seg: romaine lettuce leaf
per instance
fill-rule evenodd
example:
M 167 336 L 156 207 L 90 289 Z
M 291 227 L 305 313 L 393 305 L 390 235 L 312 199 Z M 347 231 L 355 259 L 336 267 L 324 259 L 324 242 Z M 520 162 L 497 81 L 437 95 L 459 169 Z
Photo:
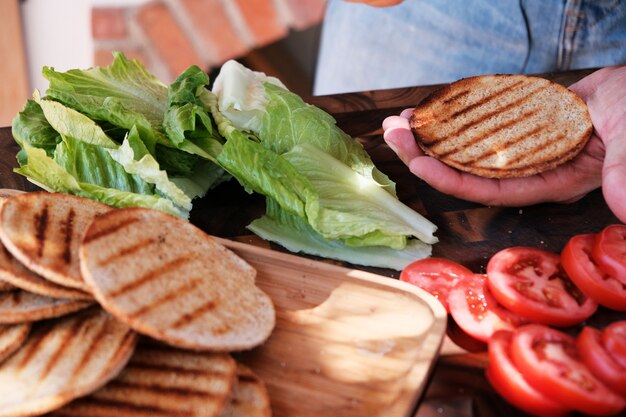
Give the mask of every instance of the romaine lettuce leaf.
M 436 226 L 419 214 L 399 201 L 395 194 L 395 184 L 375 166 L 362 146 L 337 127 L 334 118 L 320 109 L 305 103 L 300 97 L 268 79 L 263 74 L 244 69 L 238 63 L 228 63 L 223 66 L 213 88 L 215 97 L 210 106 L 219 131 L 227 140 L 218 161 L 248 189 L 261 193 L 288 214 L 297 216 L 325 240 L 341 241 L 342 245 L 358 247 L 388 247 L 395 250 L 402 250 L 416 238 L 430 244 L 437 242 L 435 235 Z
M 33 100 L 27 100 L 23 110 L 12 120 L 12 134 L 17 143 L 22 147 L 26 144 L 39 148 L 44 149 L 49 156 L 52 156 L 57 144 L 61 141 L 61 137 L 57 131 L 48 123 L 41 107 Z M 18 161 L 23 159 L 18 154 Z
M 168 87 L 156 78 L 138 60 L 127 60 L 122 53 L 115 52 L 113 64 L 106 67 L 93 67 L 85 70 L 73 69 L 63 73 L 55 71 L 52 67 L 44 67 L 42 73 L 50 83 L 45 95 L 87 116 L 97 122 L 104 121 L 128 131 L 134 127 L 138 130 L 152 154 L 155 148 L 149 144 L 159 143 L 165 146 L 174 147 L 209 160 L 214 160 L 216 153 L 214 148 L 203 148 L 207 143 L 202 141 L 198 143 L 185 139 L 177 143 L 169 138 L 163 128 L 163 123 L 167 107 Z
M 169 88 L 147 71 L 137 60 L 127 60 L 122 53 L 115 53 L 114 60 L 110 66 L 68 71 L 63 74 L 45 66 L 42 73 L 51 82 L 43 99 L 37 91 L 14 122 L 13 131 L 19 145 L 30 144 L 43 150 L 59 166 L 53 166 L 60 180 L 53 182 L 59 189 L 84 193 L 88 187 L 94 196 L 98 195 L 114 203 L 120 195 L 114 192 L 101 190 L 115 189 L 125 193 L 120 202 L 138 200 L 134 194 L 153 195 L 156 203 L 171 212 L 188 216 L 193 198 L 205 195 L 207 191 L 231 177 L 214 161 L 221 151 L 223 139 L 214 127 L 206 103 L 208 76 L 197 67 L 189 67 Z M 37 158 L 35 162 L 29 161 L 27 152 L 23 148 L 17 155 L 24 174 L 31 173 L 41 178 L 30 178 L 48 189 L 55 190 L 37 169 L 52 168 L 50 161 Z M 80 184 L 80 188 L 63 186 L 72 177 Z M 162 203 L 164 199 L 172 200 L 170 204 Z
M 395 195 L 395 184 L 375 166 L 361 145 L 336 126 L 336 121 L 331 115 L 316 107 L 304 102 L 301 97 L 287 90 L 281 82 L 260 72 L 251 71 L 235 61 L 228 61 L 222 67 L 215 81 L 212 91 L 217 98 L 217 107 L 222 116 L 227 119 L 234 128 L 241 131 L 253 133 L 264 146 L 279 154 L 287 152 L 296 145 L 305 143 L 314 145 L 347 165 L 353 170 L 376 181 L 389 192 Z M 213 116 L 220 127 L 220 121 L 214 110 Z
M 40 106 L 47 121 L 53 129 L 63 136 L 68 137 L 88 143 L 106 148 L 115 148 L 120 145 L 108 137 L 101 127 L 88 117 L 56 101 L 41 99 L 39 92 L 35 91 L 33 98 Z
M 167 101 L 167 86 L 160 81 L 154 76 L 137 60 L 127 60 L 122 53 L 115 53 L 113 63 L 106 67 L 93 67 L 85 70 L 75 69 L 63 73 L 57 72 L 52 67 L 44 67 L 41 72 L 50 83 L 45 95 L 57 100 L 95 120 L 105 120 L 117 126 L 123 127 L 129 130 L 136 125 L 141 128 L 160 132 Z
M 370 177 L 363 175 L 311 144 L 300 144 L 282 155 L 299 173 L 308 179 L 316 191 L 319 200 L 313 205 L 307 205 L 307 220 L 317 232 L 329 239 L 345 239 L 347 244 L 359 246 L 384 245 L 400 250 L 405 246 L 407 237 L 414 236 L 427 243 L 436 243 L 433 233 L 436 229 L 435 225 L 401 202 Z
M 57 146 L 53 158 L 56 163 L 80 183 L 88 183 L 129 192 L 144 194 L 154 194 L 154 186 L 144 181 L 138 176 L 127 173 L 122 165 L 114 161 L 105 148 L 98 147 L 69 137 L 63 137 L 62 141 Z
M 189 212 L 176 206 L 169 200 L 153 194 L 148 195 L 80 181 L 69 173 L 58 162 L 46 155 L 45 151 L 25 144 L 23 149 L 27 157 L 27 163 L 20 167 L 15 169 L 15 172 L 20 173 L 45 190 L 72 194 L 91 199 L 116 207 L 143 207 L 157 209 L 184 218 L 188 218 Z M 93 146 L 82 142 L 74 141 L 74 145 L 81 147 Z M 66 146 L 67 144 L 60 143 L 59 146 Z M 102 150 L 103 155 L 107 155 L 106 151 Z M 65 159 L 66 164 L 69 159 Z
M 147 183 L 154 184 L 157 190 L 163 195 L 169 198 L 177 205 L 184 208 L 185 210 L 190 211 L 192 206 L 191 197 L 187 196 L 175 183 L 170 180 L 166 171 L 160 169 L 159 163 L 148 151 L 145 147 L 139 136 L 137 129 L 133 128 L 128 134 L 122 145 L 115 149 L 106 149 L 110 156 L 122 167 L 126 173 L 137 176 Z
M 235 131 L 230 136 L 218 158 L 218 162 L 249 192 L 257 192 L 280 201 L 281 206 L 290 212 L 302 217 L 306 217 L 306 205 L 314 205 L 317 198 L 317 194 L 311 183 L 302 175 L 288 161 L 254 141 L 249 140 L 242 134 Z
M 208 108 L 202 97 L 211 93 L 206 89 L 209 82 L 208 75 L 197 66 L 191 66 L 179 76 L 168 88 L 168 95 L 167 108 L 164 116 L 163 127 L 171 141 L 178 146 L 187 139 L 208 152 L 214 161 L 221 149 L 222 138 L 214 131 Z
M 313 230 L 310 225 L 297 216 L 292 215 L 284 211 L 272 199 L 267 199 L 266 215 L 253 221 L 248 227 L 252 232 L 262 238 L 279 244 L 294 253 L 302 252 L 312 255 L 349 262 L 356 265 L 370 266 L 400 270 L 416 260 L 431 256 L 432 247 L 416 239 L 410 240 L 403 250 L 396 250 L 387 246 L 353 247 L 340 240 L 326 239 Z

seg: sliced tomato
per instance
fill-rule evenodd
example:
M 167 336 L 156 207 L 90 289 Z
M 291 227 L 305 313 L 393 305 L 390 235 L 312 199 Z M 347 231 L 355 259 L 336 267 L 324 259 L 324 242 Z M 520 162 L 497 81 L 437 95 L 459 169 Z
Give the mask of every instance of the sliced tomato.
M 400 280 L 408 282 L 421 288 L 433 295 L 443 304 L 447 311 L 449 311 L 447 300 L 448 294 L 450 290 L 456 282 L 465 277 L 473 275 L 473 272 L 464 266 L 453 261 L 442 258 L 431 257 L 415 261 L 404 268 L 400 275 Z
M 497 301 L 509 310 L 534 322 L 543 324 L 563 327 L 578 324 L 592 315 L 597 309 L 598 304 L 577 288 L 562 269 L 559 254 L 531 247 L 519 247 L 507 248 L 498 252 L 489 260 L 487 267 L 487 279 L 490 290 Z
M 605 328 L 602 332 L 602 340 L 604 346 L 616 362 L 626 369 L 626 320 L 612 323 Z
M 607 385 L 611 389 L 622 396 L 626 396 L 626 369 L 616 362 L 610 354 L 605 348 L 603 344 L 601 331 L 589 326 L 585 326 L 580 332 L 576 340 L 576 344 L 580 356 L 582 360 L 595 376 Z
M 468 334 L 453 320 L 449 320 L 447 324 L 446 330 L 446 334 L 451 341 L 458 346 L 464 350 L 468 352 L 485 352 L 487 349 L 487 344 L 483 341 L 477 339 L 473 337 Z
M 559 416 L 567 414 L 570 409 L 552 399 L 528 384 L 524 377 L 512 362 L 509 351 L 510 344 L 513 332 L 500 330 L 494 333 L 489 342 L 488 347 L 489 363 L 486 370 L 486 377 L 494 389 L 507 401 L 518 408 L 530 414 L 540 416 Z
M 626 225 L 614 224 L 606 227 L 596 235 L 593 250 L 593 258 L 601 267 L 604 270 L 624 284 L 626 284 Z
M 626 400 L 611 390 L 593 374 L 580 358 L 574 338 L 556 329 L 541 324 L 529 324 L 516 329 L 512 337 L 510 351 L 513 362 L 531 386 L 556 401 L 572 409 L 592 415 L 611 415 L 620 412 L 626 405 Z
M 577 287 L 585 294 L 598 303 L 615 310 L 622 311 L 626 311 L 626 285 L 601 269 L 593 259 L 592 254 L 596 234 L 580 234 L 572 237 L 565 246 L 561 254 L 561 262 L 564 270 Z
M 448 295 L 448 300 L 451 316 L 461 329 L 472 337 L 486 343 L 496 330 L 511 330 L 528 321 L 507 310 L 499 304 L 490 292 L 486 284 L 486 277 L 482 274 L 475 274 L 457 282 Z

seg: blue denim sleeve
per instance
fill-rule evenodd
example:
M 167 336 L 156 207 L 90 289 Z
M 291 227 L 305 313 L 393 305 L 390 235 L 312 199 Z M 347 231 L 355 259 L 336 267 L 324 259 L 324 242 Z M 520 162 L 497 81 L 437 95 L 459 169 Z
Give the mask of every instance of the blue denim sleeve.
M 626 1 L 604 0 L 584 1 L 558 0 L 406 0 L 399 6 L 379 8 L 336 0 L 329 0 L 322 29 L 314 89 L 315 95 L 443 83 L 474 75 L 490 73 L 537 73 L 577 68 L 588 68 L 626 62 Z

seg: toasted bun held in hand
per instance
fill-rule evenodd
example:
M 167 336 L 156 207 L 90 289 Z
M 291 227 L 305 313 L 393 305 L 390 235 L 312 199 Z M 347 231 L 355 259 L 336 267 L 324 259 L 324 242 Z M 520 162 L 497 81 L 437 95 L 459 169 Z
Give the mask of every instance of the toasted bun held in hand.
M 591 136 L 593 129 L 590 116 L 585 103 L 575 94 L 563 86 L 542 78 L 523 75 L 486 75 L 462 79 L 436 91 L 422 101 L 414 110 L 409 120 L 412 131 L 420 148 L 427 154 L 457 169 L 484 177 L 497 178 L 524 177 L 549 170 L 575 157 L 583 148 Z

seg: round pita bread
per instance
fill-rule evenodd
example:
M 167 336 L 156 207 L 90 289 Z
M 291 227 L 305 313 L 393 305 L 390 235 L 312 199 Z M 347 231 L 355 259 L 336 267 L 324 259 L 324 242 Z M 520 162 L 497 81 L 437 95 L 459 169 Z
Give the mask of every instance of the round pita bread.
M 78 255 L 79 242 L 88 224 L 98 215 L 111 210 L 110 207 L 92 200 L 61 193 L 33 192 L 15 195 L 5 200 L 0 209 L 0 239 L 10 253 L 29 269 L 58 285 L 83 290 L 88 289 L 81 276 Z
M 230 401 L 223 413 L 220 417 L 270 417 L 272 415 L 269 396 L 264 382 L 249 368 L 241 363 L 237 363 L 237 383 Z
M 202 350 L 225 351 L 249 349 L 262 343 L 270 334 L 275 324 L 275 312 L 271 299 L 254 284 L 255 271 L 249 264 L 192 224 L 159 211 L 139 208 L 112 210 L 96 218 L 88 228 L 79 250 L 82 273 L 96 299 L 106 310 L 137 331 L 178 347 Z
M 58 408 L 75 398 L 86 395 L 96 390 L 118 374 L 127 362 L 133 352 L 138 336 L 127 327 L 99 308 L 95 308 L 57 320 L 41 322 L 34 325 L 26 342 L 20 349 L 0 365 L 0 417 L 42 414 Z
M 47 297 L 27 292 L 20 289 L 13 290 L 0 293 L 0 324 L 9 324 L 30 322 L 63 316 L 89 307 L 93 305 L 94 301 L 62 299 Z
M 94 298 L 90 294 L 80 290 L 61 286 L 45 279 L 28 269 L 24 266 L 8 252 L 0 241 L 0 284 L 7 283 L 8 289 L 0 285 L 0 291 L 5 291 L 17 287 L 35 294 L 55 298 L 86 300 L 91 300 Z
M 129 362 L 120 374 L 101 389 L 90 395 L 76 400 L 50 415 L 52 416 L 81 416 L 120 417 L 120 410 L 124 410 L 124 416 L 169 416 L 214 417 L 220 416 L 228 401 L 234 387 L 236 378 L 236 363 L 228 353 L 194 352 L 186 351 L 166 346 L 146 346 L 140 343 Z

